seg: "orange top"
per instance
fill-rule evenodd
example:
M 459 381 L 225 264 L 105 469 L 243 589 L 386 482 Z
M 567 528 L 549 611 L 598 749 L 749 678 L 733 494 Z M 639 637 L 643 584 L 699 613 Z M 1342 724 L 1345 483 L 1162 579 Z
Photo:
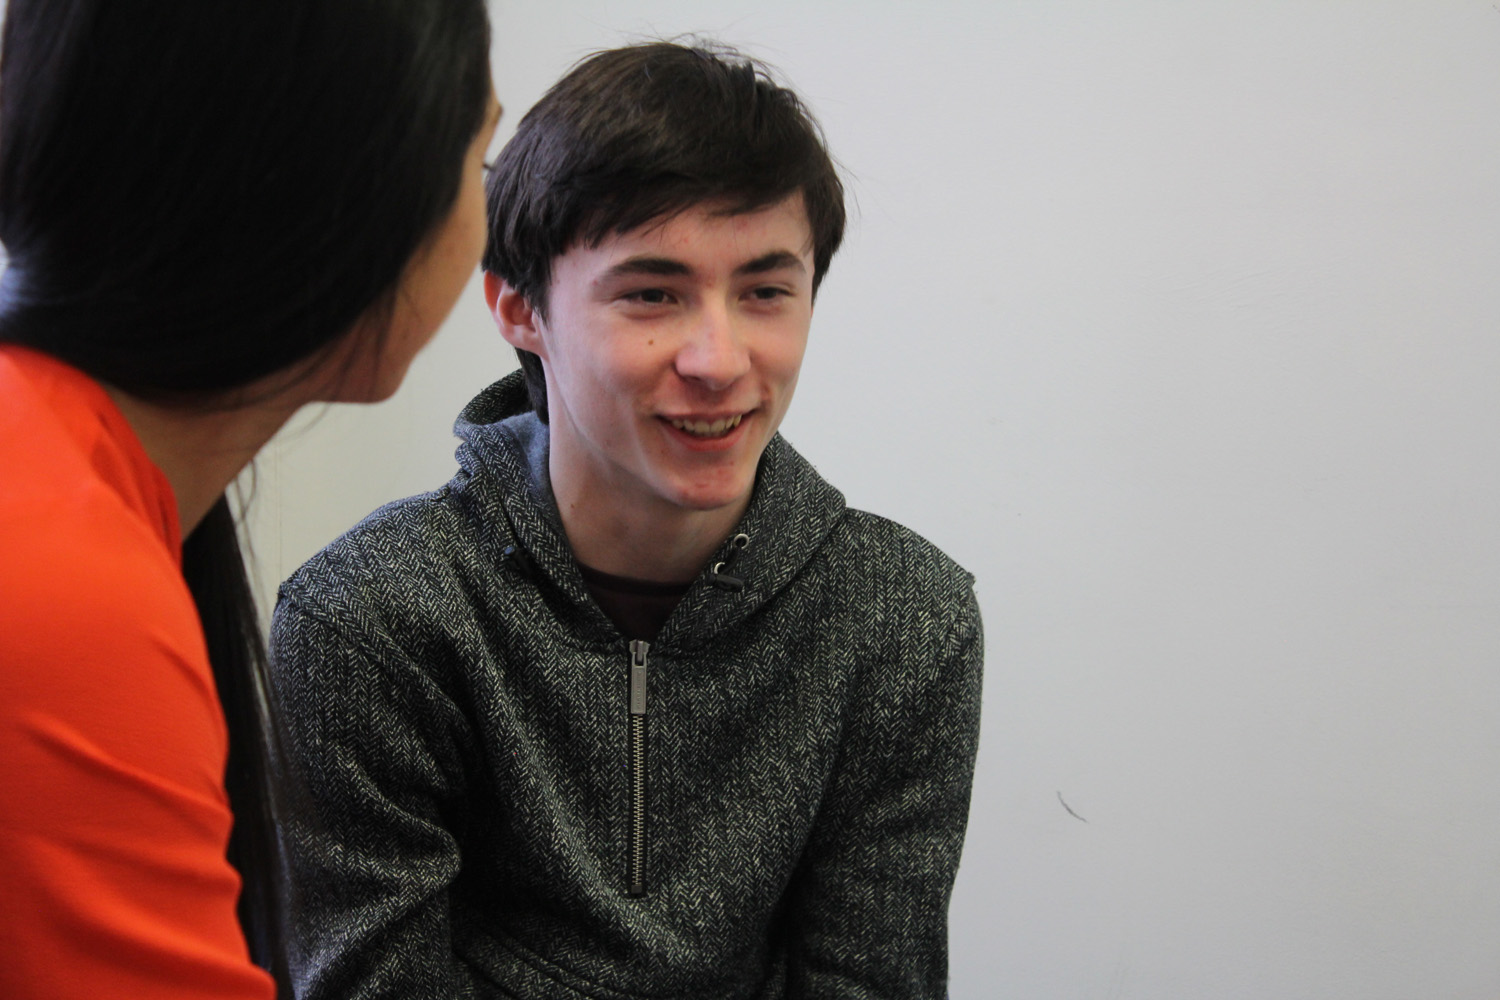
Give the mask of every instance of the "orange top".
M 34 351 L 0 345 L 0 995 L 10 1000 L 30 998 L 266 1000 L 275 994 L 269 977 L 250 963 L 235 911 L 240 879 L 224 857 L 232 820 L 223 786 L 228 738 L 194 604 L 180 573 L 180 528 L 171 489 L 105 391 L 82 373 Z

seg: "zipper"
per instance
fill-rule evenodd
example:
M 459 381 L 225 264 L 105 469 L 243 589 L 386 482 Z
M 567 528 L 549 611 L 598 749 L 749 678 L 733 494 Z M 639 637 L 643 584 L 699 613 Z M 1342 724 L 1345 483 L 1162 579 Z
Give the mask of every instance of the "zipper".
M 630 811 L 627 878 L 631 897 L 645 895 L 646 827 L 647 701 L 647 656 L 650 646 L 647 641 L 634 640 L 630 642 L 629 727 L 630 795 Z

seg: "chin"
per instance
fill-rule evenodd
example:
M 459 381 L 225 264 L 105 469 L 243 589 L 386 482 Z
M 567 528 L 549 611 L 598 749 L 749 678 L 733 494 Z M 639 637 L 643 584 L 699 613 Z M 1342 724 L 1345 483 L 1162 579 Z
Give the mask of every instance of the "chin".
M 700 487 L 683 489 L 677 492 L 675 503 L 683 509 L 705 512 L 720 510 L 746 501 L 753 486 L 753 477 L 742 484 L 711 488 Z

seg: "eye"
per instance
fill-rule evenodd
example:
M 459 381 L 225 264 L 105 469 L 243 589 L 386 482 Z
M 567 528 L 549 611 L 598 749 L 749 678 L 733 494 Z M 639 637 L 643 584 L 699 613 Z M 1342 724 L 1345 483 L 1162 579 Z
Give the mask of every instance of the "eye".
M 623 297 L 628 301 L 648 305 L 664 305 L 670 301 L 670 295 L 665 289 L 657 288 L 645 288 L 626 293 Z
M 790 297 L 792 293 L 789 289 L 777 286 L 758 286 L 750 290 L 749 294 L 752 299 L 761 302 L 771 302 L 781 298 Z

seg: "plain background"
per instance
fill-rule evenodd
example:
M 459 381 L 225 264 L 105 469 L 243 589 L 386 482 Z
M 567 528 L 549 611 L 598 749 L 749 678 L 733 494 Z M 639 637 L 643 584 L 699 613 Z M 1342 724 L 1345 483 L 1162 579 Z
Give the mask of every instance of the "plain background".
M 506 110 L 500 141 L 554 78 L 589 50 L 643 37 L 702 31 L 772 61 L 818 113 L 848 177 L 854 222 L 821 294 L 801 387 L 783 431 L 854 504 L 895 518 L 926 534 L 976 574 L 988 635 L 984 728 L 968 842 L 951 910 L 953 998 L 1494 1000 L 1500 993 L 1500 200 L 1500 7 L 1482 0 L 1104 2 L 677 0 L 493 3 L 495 81 Z M 335 408 L 289 429 L 260 461 L 253 529 L 264 593 L 312 552 L 383 501 L 438 486 L 452 473 L 450 421 L 471 394 L 515 365 L 486 316 L 476 280 L 397 398 L 377 408 Z

